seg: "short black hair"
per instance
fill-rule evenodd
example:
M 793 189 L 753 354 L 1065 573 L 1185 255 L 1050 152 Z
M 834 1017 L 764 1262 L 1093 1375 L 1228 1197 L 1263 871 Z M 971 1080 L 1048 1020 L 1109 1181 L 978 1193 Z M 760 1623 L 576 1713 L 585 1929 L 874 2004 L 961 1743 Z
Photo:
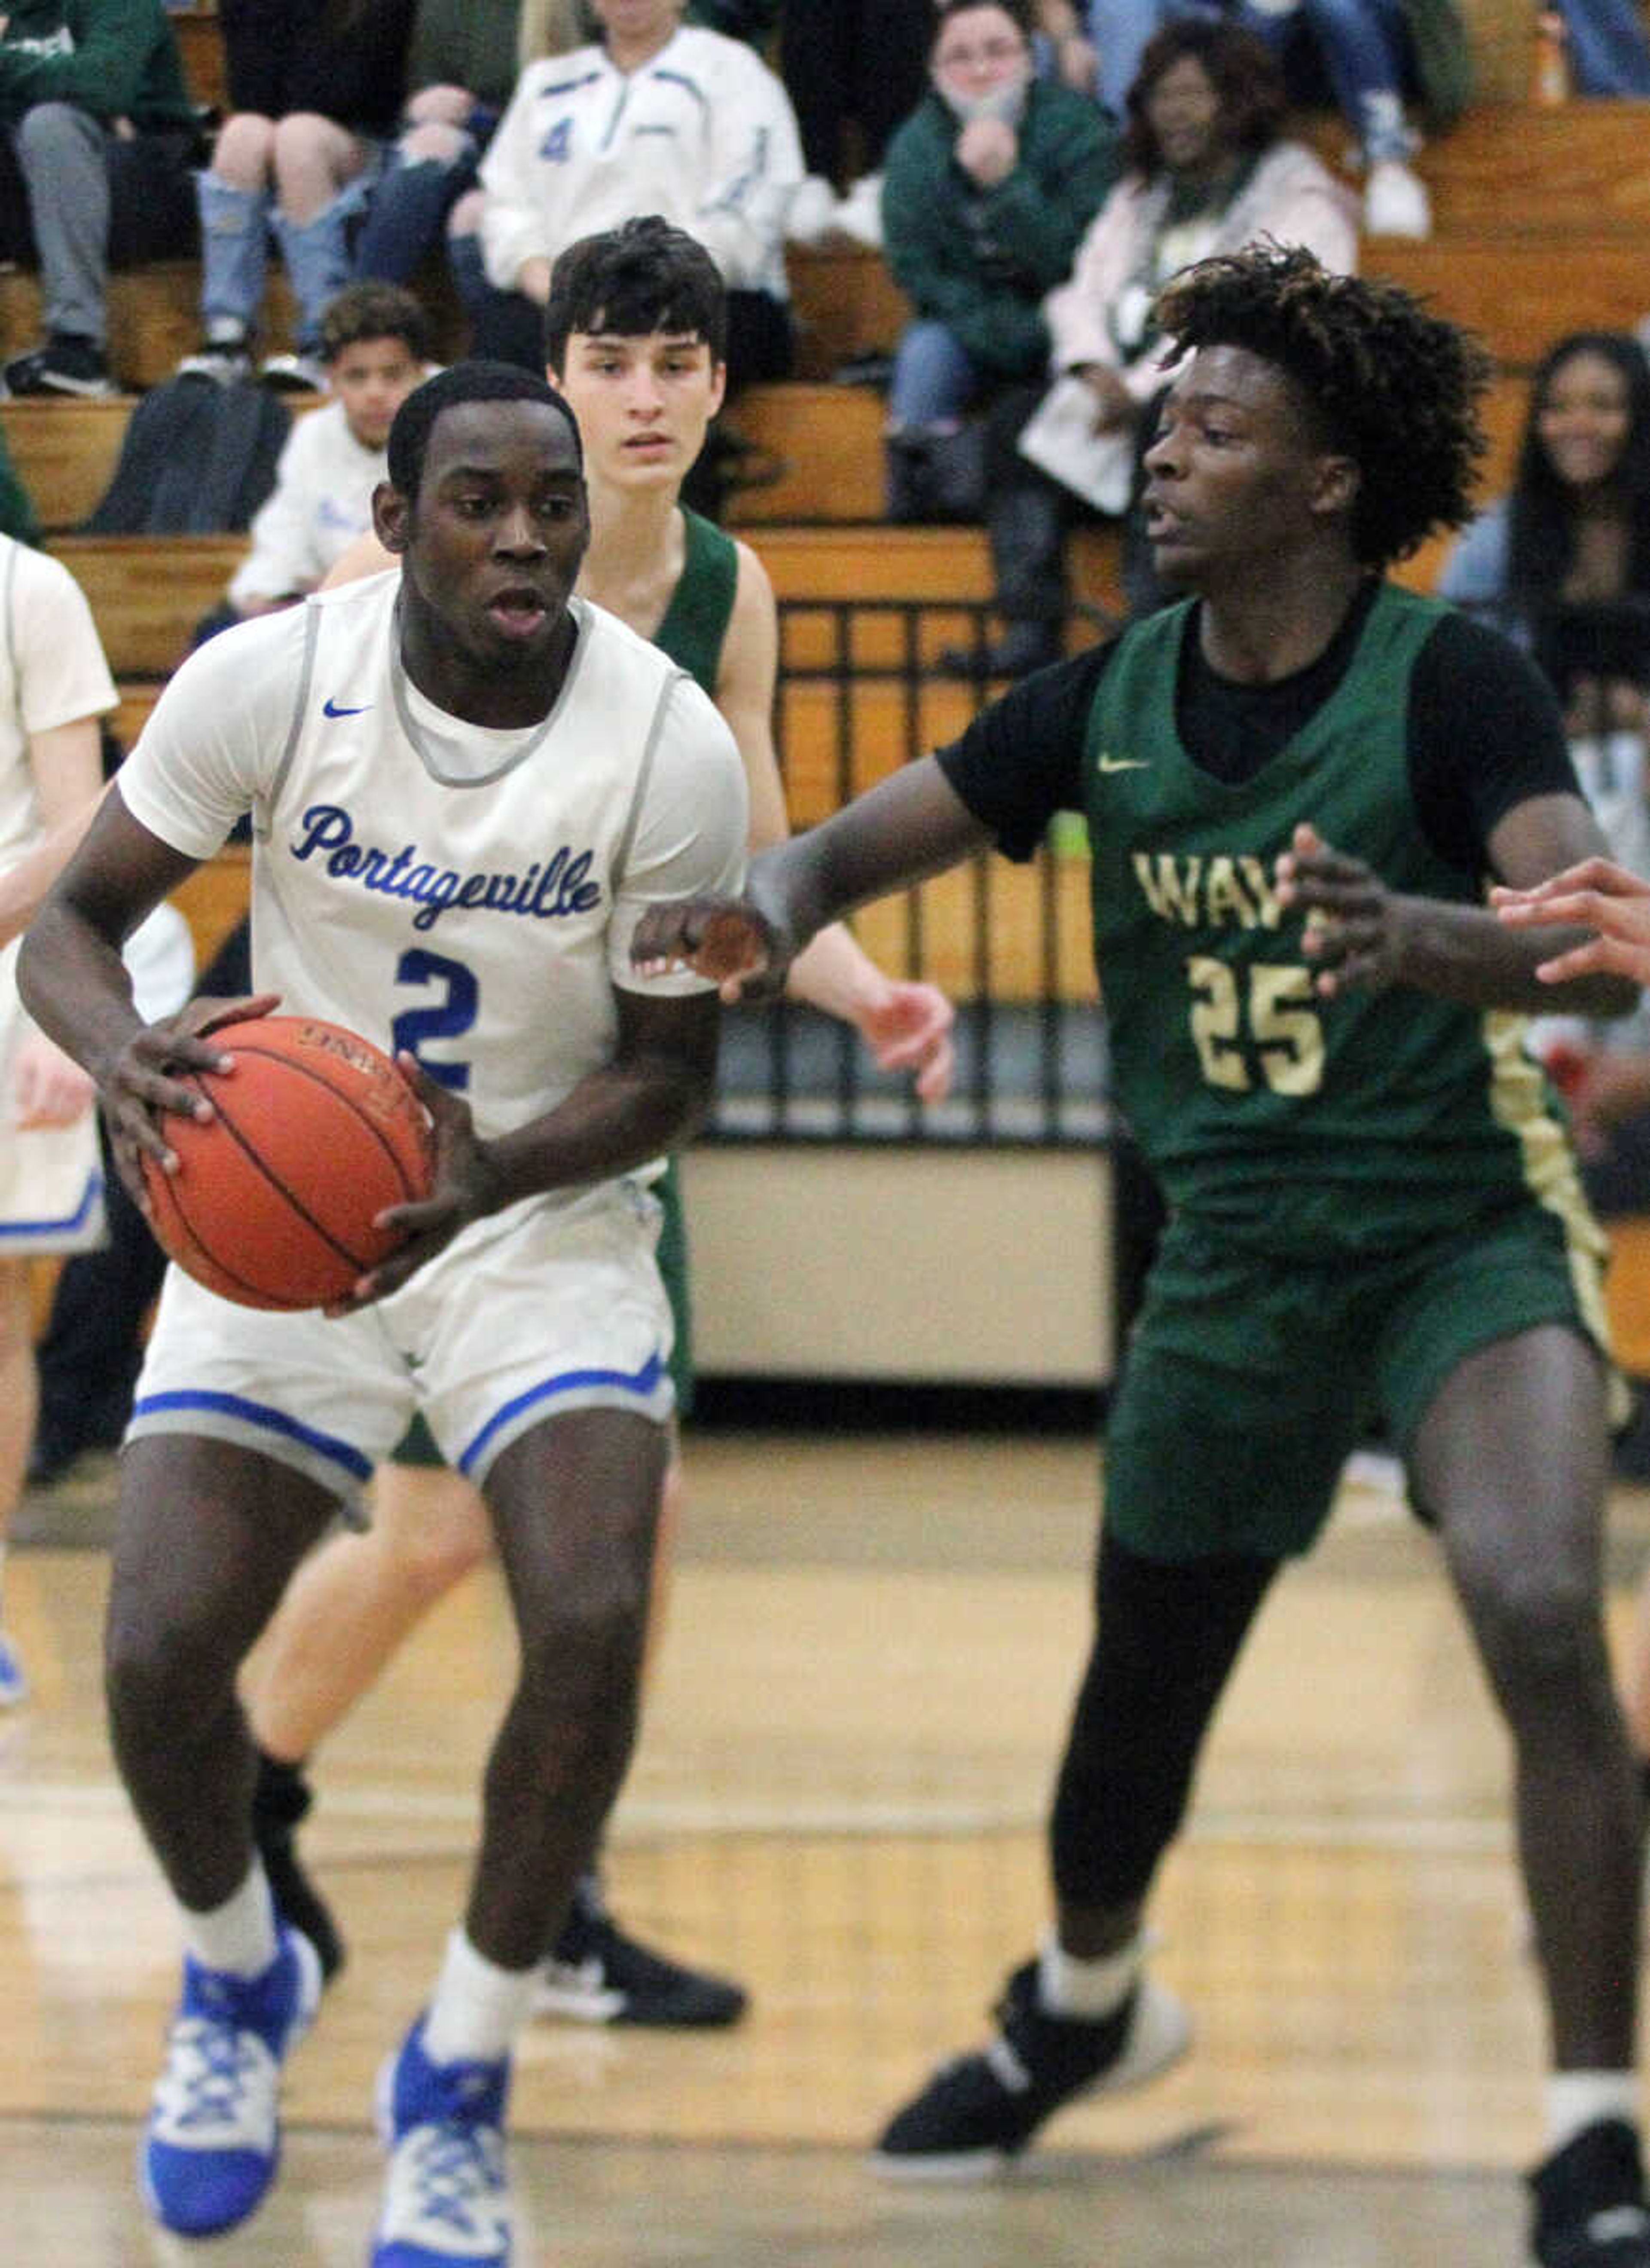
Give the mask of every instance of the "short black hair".
M 726 298 L 719 272 L 708 251 L 696 239 L 655 214 L 581 239 L 562 251 L 552 270 L 544 320 L 544 350 L 548 367 L 562 372 L 571 333 L 603 332 L 627 337 L 681 334 L 704 340 L 716 364 L 726 359 Z
M 1459 527 L 1470 515 L 1477 468 L 1486 446 L 1478 410 L 1493 367 L 1480 342 L 1394 284 L 1329 272 L 1307 249 L 1263 240 L 1232 254 L 1206 259 L 1181 272 L 1158 296 L 1155 318 L 1173 355 L 1220 344 L 1241 349 L 1279 368 L 1293 384 L 1330 447 L 1352 459 L 1361 475 L 1352 513 L 1352 541 L 1359 563 L 1381 568 L 1412 553 L 1435 526 Z
M 393 422 L 387 443 L 387 469 L 390 484 L 410 501 L 416 501 L 424 470 L 431 431 L 438 416 L 446 409 L 469 401 L 541 401 L 553 408 L 566 422 L 572 437 L 576 463 L 582 468 L 582 446 L 576 420 L 565 400 L 544 379 L 513 364 L 479 359 L 456 363 L 418 385 L 403 401 Z
M 320 357 L 328 365 L 337 361 L 349 347 L 365 341 L 392 337 L 401 340 L 414 360 L 423 364 L 431 352 L 431 324 L 426 310 L 415 294 L 401 286 L 378 280 L 365 280 L 345 286 L 327 304 L 320 325 Z

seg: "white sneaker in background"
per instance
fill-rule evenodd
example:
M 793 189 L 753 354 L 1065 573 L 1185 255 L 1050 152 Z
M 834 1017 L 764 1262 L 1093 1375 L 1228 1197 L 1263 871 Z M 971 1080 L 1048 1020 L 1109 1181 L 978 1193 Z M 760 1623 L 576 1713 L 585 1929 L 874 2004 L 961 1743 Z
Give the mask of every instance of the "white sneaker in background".
M 834 224 L 837 232 L 872 249 L 880 249 L 883 242 L 880 203 L 883 175 L 880 172 L 861 177 L 852 186 L 837 207 Z
M 821 243 L 836 228 L 839 201 L 833 185 L 822 176 L 810 175 L 805 178 L 793 191 L 786 216 L 785 231 L 787 241 L 810 247 Z
M 1424 184 L 1409 166 L 1397 158 L 1376 160 L 1369 168 L 1364 193 L 1363 218 L 1365 232 L 1372 236 L 1425 239 L 1432 235 L 1432 217 L 1429 195 Z

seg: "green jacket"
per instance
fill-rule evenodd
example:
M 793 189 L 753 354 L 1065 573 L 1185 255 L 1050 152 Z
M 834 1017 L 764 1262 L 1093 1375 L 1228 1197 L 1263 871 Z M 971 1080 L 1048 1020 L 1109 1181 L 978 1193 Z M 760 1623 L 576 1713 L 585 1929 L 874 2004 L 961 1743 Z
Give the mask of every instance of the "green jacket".
M 937 93 L 930 92 L 894 136 L 886 154 L 882 210 L 885 257 L 917 316 L 943 322 L 981 367 L 1005 377 L 1034 377 L 1044 372 L 1050 348 L 1039 303 L 1070 274 L 1078 244 L 1122 170 L 1117 133 L 1109 115 L 1089 98 L 1056 83 L 1037 79 L 1031 85 L 1019 131 L 1019 162 L 1012 173 L 993 189 L 982 189 L 952 158 L 959 123 Z
M 22 542 L 33 544 L 39 541 L 40 531 L 32 503 L 10 459 L 4 435 L 0 432 L 0 532 Z
M 71 104 L 105 122 L 124 117 L 144 131 L 187 130 L 195 122 L 172 26 L 159 0 L 12 0 L 0 38 L 0 119 L 15 122 L 33 106 L 51 100 Z

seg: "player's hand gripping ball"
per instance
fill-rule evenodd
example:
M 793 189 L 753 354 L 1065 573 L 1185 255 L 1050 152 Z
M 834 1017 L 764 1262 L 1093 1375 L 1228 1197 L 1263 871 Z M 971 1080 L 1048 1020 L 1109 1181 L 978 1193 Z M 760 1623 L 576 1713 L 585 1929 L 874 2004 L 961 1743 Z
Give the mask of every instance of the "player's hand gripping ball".
M 389 1256 L 402 1238 L 372 1224 L 384 1209 L 430 1197 L 435 1150 L 428 1115 L 395 1064 L 377 1048 L 346 1028 L 313 1018 L 271 1015 L 213 1029 L 210 1041 L 235 1059 L 231 1071 L 181 1073 L 211 1104 L 215 1115 L 206 1122 L 167 1114 L 162 1128 L 179 1165 L 170 1174 L 151 1156 L 143 1160 L 154 1233 L 171 1260 L 217 1294 L 247 1307 L 298 1310 L 345 1300 L 357 1279 Z

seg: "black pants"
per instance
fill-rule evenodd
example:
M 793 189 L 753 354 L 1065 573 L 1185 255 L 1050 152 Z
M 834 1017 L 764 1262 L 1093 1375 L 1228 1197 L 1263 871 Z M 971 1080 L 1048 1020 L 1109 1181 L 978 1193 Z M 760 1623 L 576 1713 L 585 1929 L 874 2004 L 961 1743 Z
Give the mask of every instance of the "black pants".
M 869 5 L 845 5 L 839 0 L 785 0 L 781 26 L 781 72 L 796 114 L 807 169 L 845 187 L 851 172 L 880 170 L 889 137 L 915 108 L 926 89 L 927 56 L 933 33 L 932 0 L 869 0 Z M 850 145 L 850 128 L 857 129 L 858 149 Z

